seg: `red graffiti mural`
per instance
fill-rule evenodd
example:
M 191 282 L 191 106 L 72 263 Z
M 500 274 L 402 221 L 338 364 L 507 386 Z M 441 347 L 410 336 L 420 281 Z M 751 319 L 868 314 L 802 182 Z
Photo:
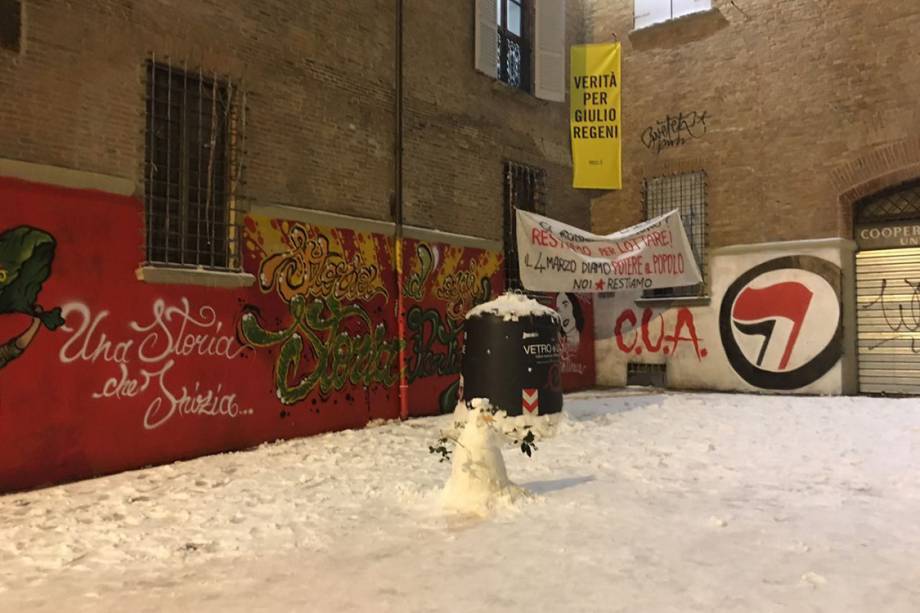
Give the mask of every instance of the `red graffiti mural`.
M 362 426 L 370 420 L 399 417 L 400 346 L 404 344 L 410 415 L 433 414 L 452 406 L 451 387 L 458 381 L 462 316 L 470 306 L 495 294 L 503 286 L 501 254 L 468 248 L 406 241 L 404 339 L 399 338 L 393 237 L 251 215 L 244 220 L 242 253 L 243 271 L 253 276 L 251 286 L 238 289 L 144 282 L 137 279 L 144 242 L 142 204 L 135 199 L 91 191 L 54 188 L 11 179 L 0 179 L 0 486 L 2 492 L 257 445 L 265 441 Z
M 0 493 L 256 445 L 265 441 L 364 426 L 369 420 L 399 418 L 402 383 L 409 416 L 452 411 L 458 394 L 463 320 L 469 308 L 496 295 L 504 287 L 502 254 L 473 248 L 405 240 L 401 266 L 395 266 L 396 248 L 390 236 L 251 214 L 243 218 L 241 262 L 248 287 L 221 289 L 198 284 L 162 284 L 138 280 L 145 235 L 140 201 L 93 191 L 54 188 L 11 179 L 0 179 L 0 482 Z M 572 363 L 590 358 L 591 369 L 572 369 L 562 377 L 567 389 L 594 384 L 589 303 L 559 304 L 572 317 L 581 308 L 579 352 Z M 397 308 L 397 269 L 403 270 L 402 313 Z
M 466 312 L 477 304 L 487 301 L 502 291 L 504 285 L 503 262 L 499 253 L 413 240 L 405 240 L 403 268 L 406 274 L 404 310 L 408 341 L 406 367 L 406 377 L 409 384 L 409 407 L 411 415 L 429 415 L 453 411 L 460 392 L 459 388 L 462 352 L 462 329 Z
M 246 299 L 237 327 L 239 340 L 272 365 L 270 380 L 275 397 L 282 407 L 281 416 L 297 418 L 305 406 L 328 409 L 330 401 L 346 411 L 363 406 L 368 410 L 373 402 L 392 408 L 396 402 L 393 388 L 398 380 L 398 339 L 395 313 L 388 305 L 397 292 L 390 241 L 385 236 L 317 226 L 250 214 L 245 223 L 244 267 L 256 276 L 258 296 Z
M 685 307 L 677 308 L 673 328 L 667 330 L 664 317 L 648 307 L 642 310 L 641 321 L 634 310 L 627 308 L 617 317 L 614 330 L 617 346 L 622 352 L 635 355 L 652 354 L 675 355 L 682 344 L 689 344 L 698 360 L 708 356 L 708 352 L 698 335 L 692 311 Z

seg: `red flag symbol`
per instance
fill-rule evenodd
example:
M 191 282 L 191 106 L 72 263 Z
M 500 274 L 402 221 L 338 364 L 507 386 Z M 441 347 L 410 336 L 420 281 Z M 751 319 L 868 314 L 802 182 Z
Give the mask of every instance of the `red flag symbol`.
M 781 282 L 762 288 L 747 287 L 740 294 L 732 308 L 732 318 L 740 322 L 750 322 L 782 317 L 792 321 L 793 326 L 778 368 L 783 371 L 788 365 L 790 357 L 800 332 L 801 327 L 813 296 L 813 292 L 803 284 L 798 282 Z M 765 335 L 764 349 L 761 353 L 761 360 L 773 328 L 770 326 L 770 332 Z

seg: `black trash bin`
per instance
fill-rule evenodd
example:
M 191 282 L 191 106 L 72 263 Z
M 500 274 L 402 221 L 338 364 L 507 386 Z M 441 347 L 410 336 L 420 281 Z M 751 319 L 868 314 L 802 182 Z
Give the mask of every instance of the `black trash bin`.
M 495 406 L 511 415 L 556 413 L 562 410 L 560 325 L 558 314 L 551 309 L 520 294 L 506 294 L 471 310 L 465 321 L 462 367 L 464 400 L 487 398 Z

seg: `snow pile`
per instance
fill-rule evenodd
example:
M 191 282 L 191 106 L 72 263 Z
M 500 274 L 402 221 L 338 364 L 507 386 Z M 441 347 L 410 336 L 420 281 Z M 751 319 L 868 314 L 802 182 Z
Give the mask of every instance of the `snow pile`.
M 445 486 L 442 496 L 442 504 L 447 508 L 459 512 L 487 516 L 497 508 L 509 506 L 526 494 L 525 490 L 512 483 L 508 477 L 501 449 L 505 437 L 496 426 L 505 416 L 501 413 L 493 415 L 488 400 L 475 398 L 466 412 L 466 422 L 453 453 L 451 476 Z
M 493 300 L 479 305 L 468 311 L 466 318 L 476 317 L 488 314 L 502 317 L 504 321 L 518 321 L 521 317 L 534 316 L 549 316 L 559 321 L 559 316 L 556 311 L 522 294 L 507 292 Z
M 508 441 L 520 438 L 527 430 L 533 431 L 536 442 L 554 436 L 561 421 L 565 420 L 565 414 L 561 412 L 543 415 L 527 413 L 515 416 L 509 416 L 502 411 L 492 416 L 494 420 L 493 425 Z M 457 439 L 465 427 L 468 419 L 469 408 L 466 401 L 460 400 L 456 405 L 453 414 L 453 418 L 449 426 L 441 431 L 443 435 L 451 439 Z M 475 406 L 482 406 L 487 409 L 491 406 L 487 399 L 475 399 L 469 402 Z
M 503 457 L 509 478 L 539 498 L 488 519 L 443 510 L 440 499 L 451 467 L 434 459 L 428 447 L 453 420 L 453 415 L 374 423 L 372 428 L 331 433 L 34 491 L 0 496 L 0 610 L 18 613 L 96 613 L 130 611 L 234 613 L 299 611 L 513 613 L 526 608 L 552 612 L 585 611 L 852 612 L 917 613 L 920 609 L 920 521 L 920 405 L 915 398 L 769 396 L 673 393 L 654 395 L 631 389 L 568 394 L 555 434 L 530 459 L 515 449 Z

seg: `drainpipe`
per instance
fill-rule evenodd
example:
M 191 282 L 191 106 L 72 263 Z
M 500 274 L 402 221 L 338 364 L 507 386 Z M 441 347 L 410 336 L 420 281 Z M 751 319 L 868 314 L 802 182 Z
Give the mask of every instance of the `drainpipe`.
M 397 287 L 397 319 L 399 378 L 398 394 L 399 398 L 400 418 L 406 420 L 409 416 L 409 391 L 407 367 L 407 354 L 406 350 L 407 340 L 404 285 L 403 204 L 403 65 L 403 0 L 395 0 L 396 6 L 395 41 L 395 96 L 394 155 L 394 201 L 395 243 L 395 264 Z

